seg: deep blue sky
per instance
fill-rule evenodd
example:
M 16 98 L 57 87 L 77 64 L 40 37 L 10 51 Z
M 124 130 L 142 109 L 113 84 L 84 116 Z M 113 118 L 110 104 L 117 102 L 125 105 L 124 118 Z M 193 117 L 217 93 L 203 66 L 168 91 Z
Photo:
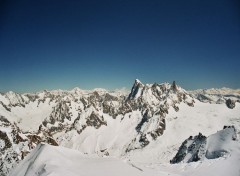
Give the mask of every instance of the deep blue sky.
M 70 89 L 77 86 L 84 89 L 91 89 L 97 87 L 112 89 L 124 87 L 130 88 L 135 78 L 140 79 L 143 83 L 168 82 L 175 80 L 186 89 L 222 87 L 240 88 L 240 0 L 148 0 L 144 1 L 138 0 L 83 0 L 0 0 L 0 92 L 11 90 L 21 92 L 37 91 L 45 89 Z

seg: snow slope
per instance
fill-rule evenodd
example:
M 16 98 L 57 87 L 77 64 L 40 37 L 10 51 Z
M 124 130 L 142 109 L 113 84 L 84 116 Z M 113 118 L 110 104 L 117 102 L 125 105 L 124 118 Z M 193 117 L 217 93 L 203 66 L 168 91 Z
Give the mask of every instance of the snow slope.
M 67 176 L 65 175 L 72 176 L 81 176 L 79 175 L 86 176 L 94 175 L 103 176 L 120 176 L 127 175 L 136 176 L 140 176 L 144 175 L 141 170 L 125 162 L 118 159 L 112 158 L 105 158 L 93 157 L 84 155 L 77 151 L 68 149 L 61 147 L 56 147 L 45 144 L 38 144 L 40 145 L 33 150 L 18 166 L 17 168 L 10 173 L 10 176 Z
M 95 175 L 112 176 L 112 175 L 121 176 L 127 175 L 132 176 L 155 176 L 159 175 L 166 176 L 203 176 L 207 175 L 216 176 L 239 176 L 240 170 L 239 164 L 240 156 L 240 147 L 239 142 L 234 144 L 232 143 L 226 144 L 228 149 L 233 150 L 226 156 L 221 158 L 190 163 L 175 164 L 173 165 L 166 163 L 147 163 L 149 164 L 134 163 L 128 160 L 121 160 L 110 157 L 98 157 L 89 155 L 85 155 L 77 151 L 57 146 L 57 147 L 44 144 L 40 144 L 17 166 L 10 174 L 10 176 L 63 176 L 67 175 L 72 176 L 91 176 Z M 209 140 L 215 139 L 219 141 L 221 133 L 217 133 L 210 136 Z M 223 143 L 216 143 L 215 147 L 222 144 Z

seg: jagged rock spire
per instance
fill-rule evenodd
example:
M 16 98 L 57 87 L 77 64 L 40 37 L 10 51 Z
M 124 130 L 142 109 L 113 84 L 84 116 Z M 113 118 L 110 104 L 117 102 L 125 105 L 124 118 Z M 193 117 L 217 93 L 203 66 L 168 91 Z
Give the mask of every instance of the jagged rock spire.
M 145 87 L 144 86 L 144 84 L 142 84 L 140 80 L 136 79 L 133 85 L 130 93 L 128 97 L 128 99 L 132 99 L 137 98 L 137 95 L 140 94 L 141 88 Z
M 173 80 L 172 87 L 173 91 L 175 91 L 176 93 L 177 89 L 176 82 L 174 81 Z

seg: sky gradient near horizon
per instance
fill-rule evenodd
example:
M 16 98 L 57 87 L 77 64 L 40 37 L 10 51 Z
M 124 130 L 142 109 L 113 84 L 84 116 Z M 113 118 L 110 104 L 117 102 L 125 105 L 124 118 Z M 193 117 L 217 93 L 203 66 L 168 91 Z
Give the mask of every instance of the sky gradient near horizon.
M 105 0 L 101 1 L 95 0 L 35 0 L 0 0 L 0 92 L 5 92 L 11 90 L 18 92 L 33 92 L 45 89 L 70 89 L 77 87 L 84 89 L 92 89 L 98 87 L 113 89 L 125 87 L 130 89 L 136 77 L 144 83 L 165 82 L 170 82 L 174 80 L 181 86 L 186 89 L 221 87 L 240 88 L 240 0 L 234 0 L 143 0 Z

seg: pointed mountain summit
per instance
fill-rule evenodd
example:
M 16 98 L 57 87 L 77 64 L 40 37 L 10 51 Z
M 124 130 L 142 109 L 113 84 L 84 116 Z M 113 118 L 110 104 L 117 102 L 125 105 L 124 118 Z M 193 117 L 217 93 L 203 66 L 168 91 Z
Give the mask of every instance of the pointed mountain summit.
M 176 83 L 177 82 L 173 81 L 172 86 L 173 91 L 176 92 L 178 90 L 177 87 Z
M 143 85 L 140 80 L 136 79 L 133 85 L 130 93 L 128 97 L 129 100 L 134 99 L 136 99 L 141 95 L 143 87 L 144 87 L 144 83 Z

